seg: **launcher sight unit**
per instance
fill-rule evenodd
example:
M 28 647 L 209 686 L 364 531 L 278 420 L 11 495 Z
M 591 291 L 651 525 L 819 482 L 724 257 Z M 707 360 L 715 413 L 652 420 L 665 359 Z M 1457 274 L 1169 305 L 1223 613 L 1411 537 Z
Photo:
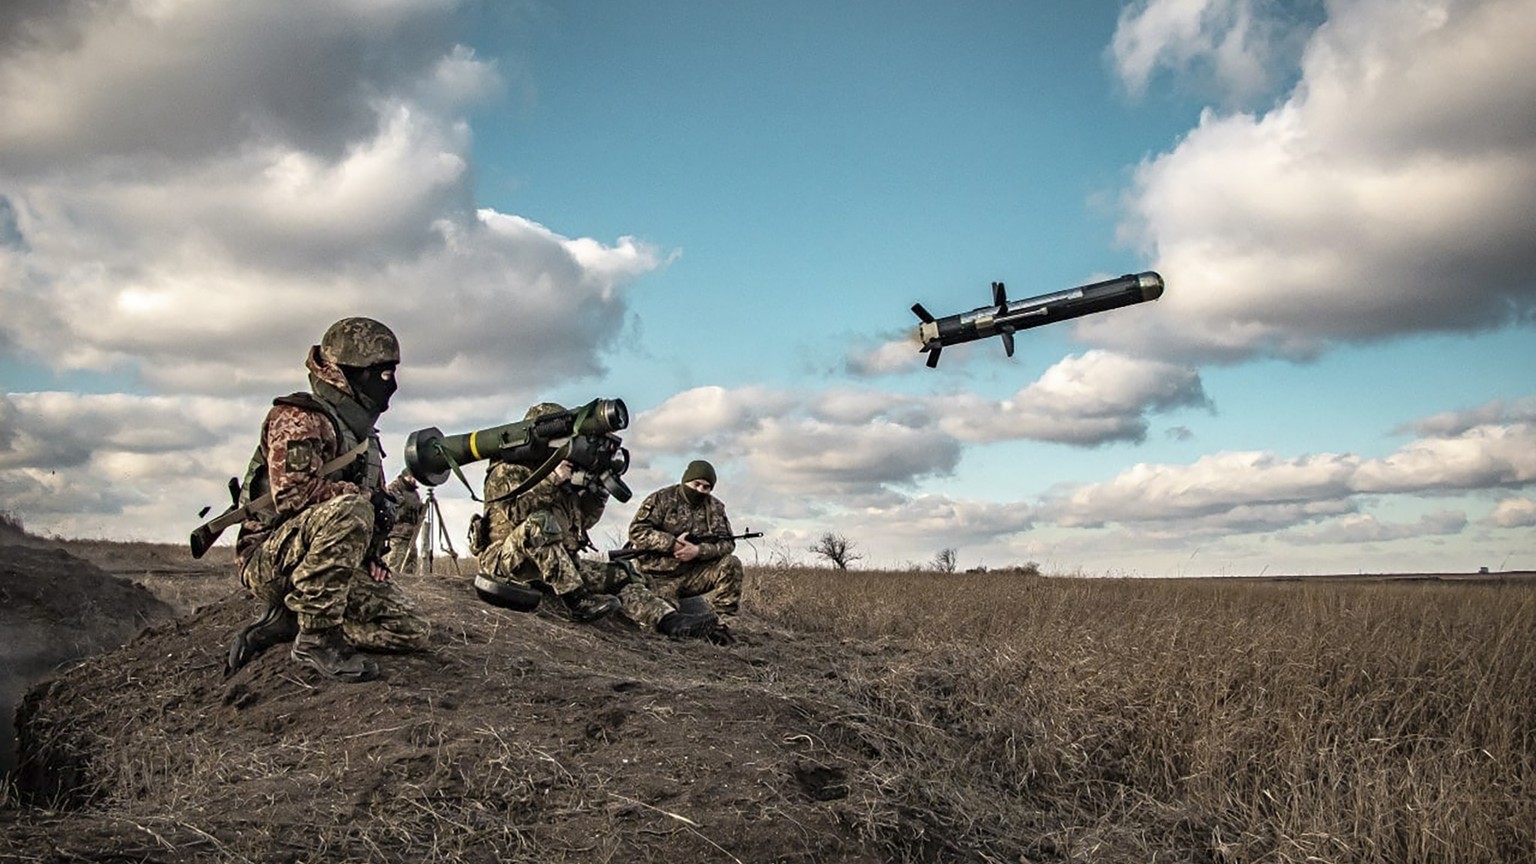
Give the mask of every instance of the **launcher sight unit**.
M 914 333 L 922 351 L 929 354 L 926 364 L 930 369 L 937 366 L 942 347 L 1001 335 L 1007 357 L 1014 354 L 1014 332 L 1147 301 L 1159 299 L 1164 289 L 1164 281 L 1157 272 L 1148 271 L 1016 301 L 1007 300 L 1004 282 L 992 282 L 993 303 L 964 313 L 936 318 L 919 302 L 911 307 L 921 322 Z
M 484 459 L 496 459 L 542 469 L 551 468 L 561 460 L 570 461 L 575 467 L 570 483 L 606 491 L 621 503 L 629 501 L 633 493 L 621 478 L 630 465 L 629 453 L 615 432 L 625 429 L 630 421 L 627 407 L 621 399 L 595 399 L 583 406 L 495 427 L 448 436 L 433 426 L 408 434 L 404 456 L 407 469 L 419 482 L 431 486 L 440 485 L 461 466 Z

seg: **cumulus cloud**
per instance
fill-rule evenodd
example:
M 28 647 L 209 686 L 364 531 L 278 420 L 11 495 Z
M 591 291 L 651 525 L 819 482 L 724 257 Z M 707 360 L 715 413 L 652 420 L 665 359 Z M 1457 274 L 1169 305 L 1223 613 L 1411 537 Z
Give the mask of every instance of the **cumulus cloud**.
M 1536 396 L 1511 401 L 1495 400 L 1470 409 L 1442 412 L 1410 422 L 1395 430 L 1396 434 L 1410 433 L 1433 437 L 1448 437 L 1458 435 L 1478 426 L 1507 423 L 1536 422 Z
M 1220 518 L 1247 521 L 1247 514 L 1262 514 L 1271 527 L 1310 521 L 1329 512 L 1312 509 L 1315 505 L 1347 501 L 1359 495 L 1450 492 L 1520 487 L 1536 481 L 1536 423 L 1476 426 L 1447 437 L 1413 440 L 1385 458 L 1371 459 L 1352 454 L 1316 454 L 1287 458 L 1261 452 L 1226 452 L 1205 456 L 1188 465 L 1138 464 L 1109 481 L 1056 493 L 1044 509 L 1061 525 L 1093 528 L 1108 523 L 1153 523 Z
M 1515 528 L 1536 526 L 1536 500 L 1528 498 L 1509 498 L 1498 502 L 1487 520 L 1491 525 L 1502 528 Z
M 1093 351 L 1066 359 L 1045 371 L 1039 380 L 1000 402 L 968 394 L 909 395 L 869 389 L 841 388 L 806 394 L 755 387 L 736 389 L 702 387 L 680 393 L 634 419 L 630 435 L 640 451 L 716 454 L 742 461 L 759 481 L 775 489 L 844 496 L 878 496 L 894 487 L 907 487 L 924 478 L 951 475 L 958 465 L 963 444 L 1032 440 L 1087 446 L 1145 438 L 1149 414 L 1208 402 L 1197 373 L 1190 369 Z
M 1130 94 L 1141 96 L 1158 70 L 1165 69 L 1183 81 L 1193 81 L 1199 88 L 1216 90 L 1229 102 L 1245 103 L 1270 92 L 1285 69 L 1299 53 L 1305 32 L 1298 23 L 1283 16 L 1278 4 L 1256 0 L 1142 0 L 1123 8 L 1109 52 L 1117 72 Z
M 1194 369 L 1161 362 L 1143 360 L 1099 349 L 1059 360 L 1036 381 L 1005 400 L 994 402 L 967 395 L 935 399 L 943 428 L 958 439 L 976 442 L 1027 439 L 1091 446 L 1117 441 L 1145 440 L 1149 413 L 1176 408 L 1210 406 L 1198 373 Z
M 327 323 L 343 315 L 368 314 L 393 325 L 403 340 L 407 375 L 443 396 L 479 389 L 485 376 L 556 381 L 603 372 L 602 351 L 628 318 L 627 286 L 636 276 L 664 265 L 661 252 L 626 236 L 612 243 L 560 236 L 532 220 L 473 206 L 466 108 L 502 87 L 498 68 L 448 39 L 456 2 L 407 0 L 387 4 L 275 2 L 250 6 L 195 0 L 178 4 L 103 3 L 45 4 L 11 16 L 0 51 L 0 158 L 8 168 L 0 178 L 0 301 L 8 311 L 0 327 L 0 347 L 59 369 L 125 369 L 158 392 L 266 392 L 290 376 Z
M 1536 309 L 1536 197 L 1528 193 L 1536 186 L 1536 55 L 1526 48 L 1536 36 L 1536 6 L 1522 0 L 1395 2 L 1348 0 L 1328 5 L 1329 20 L 1311 33 L 1303 54 L 1300 81 L 1278 105 L 1259 114 L 1207 112 L 1173 150 L 1148 159 L 1137 169 L 1121 234 L 1148 254 L 1170 285 L 1162 301 L 1132 321 L 1112 315 L 1084 319 L 1076 332 L 1091 342 L 1145 353 L 1231 362 L 1259 355 L 1311 358 L 1336 343 L 1382 339 L 1406 333 L 1475 330 L 1529 319 Z M 1204 11 L 1206 3 L 1151 3 L 1121 25 L 1144 24 L 1153 10 Z M 1191 38 L 1174 27 L 1159 46 Z

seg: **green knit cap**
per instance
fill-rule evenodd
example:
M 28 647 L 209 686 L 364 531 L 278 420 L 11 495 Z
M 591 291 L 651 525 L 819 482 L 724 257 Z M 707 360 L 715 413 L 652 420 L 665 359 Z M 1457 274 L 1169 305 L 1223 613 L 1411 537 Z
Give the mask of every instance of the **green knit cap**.
M 705 479 L 713 486 L 716 482 L 716 471 L 708 461 L 702 460 L 695 460 L 690 462 L 682 476 L 682 483 L 687 483 L 696 479 Z

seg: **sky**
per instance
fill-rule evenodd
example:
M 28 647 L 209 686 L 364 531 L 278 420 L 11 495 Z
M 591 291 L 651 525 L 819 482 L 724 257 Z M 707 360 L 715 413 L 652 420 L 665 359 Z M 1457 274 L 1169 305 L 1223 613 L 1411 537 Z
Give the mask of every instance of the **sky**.
M 738 550 L 747 564 L 817 561 L 808 548 L 827 531 L 853 541 L 858 567 L 921 567 L 949 548 L 963 569 L 1035 563 L 1051 573 L 1151 577 L 1536 569 L 1536 52 L 1536 3 L 1529 0 L 1177 0 L 921 3 L 532 0 L 266 0 L 12 0 L 0 8 L 0 505 L 36 533 L 181 543 L 246 465 L 271 398 L 307 387 L 302 358 L 334 319 L 361 314 L 389 323 L 402 341 L 401 389 L 380 424 L 388 472 L 399 472 L 407 434 L 429 426 L 456 433 L 519 420 L 532 402 L 624 398 L 634 500 L 612 503 L 593 539 L 616 547 L 641 496 L 677 481 L 689 459 L 711 459 L 734 526 L 767 535 Z M 915 301 L 941 316 L 987 305 L 993 280 L 1018 299 L 1148 269 L 1166 280 L 1162 299 L 1023 332 L 1012 359 L 995 339 L 947 349 L 933 370 L 912 339 Z M 434 490 L 457 550 L 475 503 L 453 480 Z

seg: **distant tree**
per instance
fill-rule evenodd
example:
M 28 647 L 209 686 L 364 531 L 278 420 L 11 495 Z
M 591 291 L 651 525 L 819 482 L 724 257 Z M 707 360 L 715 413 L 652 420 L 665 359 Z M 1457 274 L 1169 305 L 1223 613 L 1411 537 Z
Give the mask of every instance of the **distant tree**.
M 839 570 L 846 570 L 851 562 L 864 558 L 863 555 L 856 552 L 856 543 L 845 536 L 831 531 L 824 532 L 816 543 L 809 548 L 810 552 L 828 561 Z
M 940 550 L 935 556 L 933 560 L 933 567 L 938 571 L 944 573 L 954 573 L 957 567 L 958 555 L 957 549 L 953 547 L 947 547 Z

